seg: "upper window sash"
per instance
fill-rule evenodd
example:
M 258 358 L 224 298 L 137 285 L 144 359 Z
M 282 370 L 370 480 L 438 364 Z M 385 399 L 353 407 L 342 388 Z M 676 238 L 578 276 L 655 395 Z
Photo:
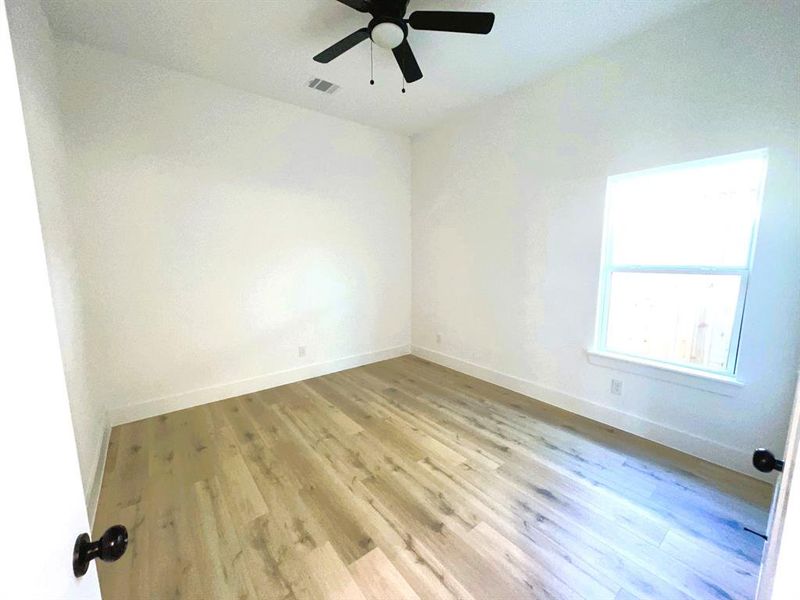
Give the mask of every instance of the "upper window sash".
M 728 266 L 749 268 L 753 258 L 769 157 L 766 148 L 608 177 L 604 221 L 603 264 L 627 264 L 632 260 L 664 265 L 692 265 L 697 259 L 709 266 Z M 671 231 L 686 229 L 688 246 L 676 246 L 671 251 Z M 707 234 L 722 236 L 723 244 L 703 247 L 698 241 Z

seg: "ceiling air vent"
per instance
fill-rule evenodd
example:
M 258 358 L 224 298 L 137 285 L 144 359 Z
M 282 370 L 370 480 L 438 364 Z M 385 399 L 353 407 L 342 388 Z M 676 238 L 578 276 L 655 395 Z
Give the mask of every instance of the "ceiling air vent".
M 338 90 L 339 86 L 328 81 L 317 78 L 314 78 L 308 82 L 308 87 L 328 94 L 332 94 Z

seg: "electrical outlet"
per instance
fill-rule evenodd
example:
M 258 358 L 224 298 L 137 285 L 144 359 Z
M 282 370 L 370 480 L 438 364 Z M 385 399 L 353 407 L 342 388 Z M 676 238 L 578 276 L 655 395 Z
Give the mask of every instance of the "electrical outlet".
M 622 395 L 623 385 L 622 380 L 612 379 L 610 389 L 611 393 L 615 395 Z
M 437 344 L 441 344 L 442 340 L 442 335 L 441 333 L 437 333 L 436 336 L 436 342 Z
M 298 346 L 298 357 L 300 357 L 301 358 L 306 356 L 306 346 Z

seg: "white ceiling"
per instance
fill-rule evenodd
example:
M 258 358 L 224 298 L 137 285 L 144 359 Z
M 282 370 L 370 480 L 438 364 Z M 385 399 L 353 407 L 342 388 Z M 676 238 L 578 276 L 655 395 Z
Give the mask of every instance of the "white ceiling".
M 407 94 L 400 94 L 401 76 L 390 52 L 374 46 L 376 86 L 370 86 L 370 43 L 365 42 L 325 66 L 312 61 L 313 55 L 367 23 L 370 17 L 332 0 L 43 0 L 43 6 L 57 35 L 214 80 L 252 92 L 358 122 L 407 134 L 423 131 L 448 114 L 514 88 L 689 7 L 702 0 L 411 0 L 409 9 L 482 10 L 496 12 L 494 30 L 485 36 L 411 30 L 409 39 L 424 74 L 422 81 L 407 85 Z M 312 77 L 322 77 L 342 87 L 335 95 L 324 94 L 305 86 Z

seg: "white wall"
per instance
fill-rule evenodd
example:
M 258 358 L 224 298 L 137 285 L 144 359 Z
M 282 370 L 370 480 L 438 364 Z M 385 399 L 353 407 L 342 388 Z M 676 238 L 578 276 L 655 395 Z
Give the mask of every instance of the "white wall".
M 84 489 L 89 505 L 89 512 L 94 513 L 92 503 L 97 497 L 98 471 L 102 465 L 103 443 L 107 428 L 106 410 L 101 400 L 91 389 L 88 374 L 88 356 L 85 309 L 80 287 L 80 271 L 75 252 L 74 233 L 76 224 L 71 213 L 70 182 L 58 102 L 58 86 L 54 42 L 46 19 L 38 3 L 19 0 L 7 0 L 7 8 L 37 196 L 52 295 L 54 300 L 62 360 L 65 373 Z M 36 438 L 35 424 L 31 429 L 31 440 Z M 36 402 L 35 397 L 22 400 Z
M 410 140 L 76 43 L 59 42 L 62 107 L 71 167 L 78 176 L 72 212 L 79 223 L 76 239 L 87 314 L 93 386 L 117 423 L 407 352 L 410 336 Z M 306 357 L 297 357 L 300 345 L 306 346 Z
M 493 380 L 587 415 L 752 474 L 748 454 L 762 444 L 780 451 L 784 443 L 800 342 L 800 208 L 798 175 L 800 127 L 800 53 L 796 26 L 800 19 L 800 4 L 789 1 L 764 3 L 727 2 L 708 5 L 667 22 L 528 87 L 456 117 L 413 141 L 413 307 L 413 347 L 422 355 Z M 739 375 L 747 384 L 724 395 L 646 377 L 589 364 L 585 352 L 594 337 L 605 183 L 609 175 L 763 147 L 770 148 L 770 167 L 742 336 Z M 609 394 L 611 376 L 624 380 L 623 397 Z
M 413 340 L 418 353 L 749 473 L 748 454 L 753 445 L 782 446 L 797 358 L 800 284 L 798 182 L 798 46 L 791 25 L 798 20 L 797 3 L 730 3 L 705 6 L 447 123 L 409 143 L 407 139 L 71 42 L 56 42 L 67 158 L 66 166 L 53 82 L 52 40 L 36 3 L 14 3 L 18 59 L 63 353 L 87 494 L 99 459 L 107 408 L 117 423 L 402 353 L 409 341 L 411 275 L 410 186 L 413 190 Z M 588 364 L 584 350 L 593 340 L 605 180 L 607 175 L 760 147 L 770 148 L 770 173 L 743 335 L 740 374 L 747 386 L 723 395 Z M 608 394 L 611 375 L 625 381 L 623 397 Z

